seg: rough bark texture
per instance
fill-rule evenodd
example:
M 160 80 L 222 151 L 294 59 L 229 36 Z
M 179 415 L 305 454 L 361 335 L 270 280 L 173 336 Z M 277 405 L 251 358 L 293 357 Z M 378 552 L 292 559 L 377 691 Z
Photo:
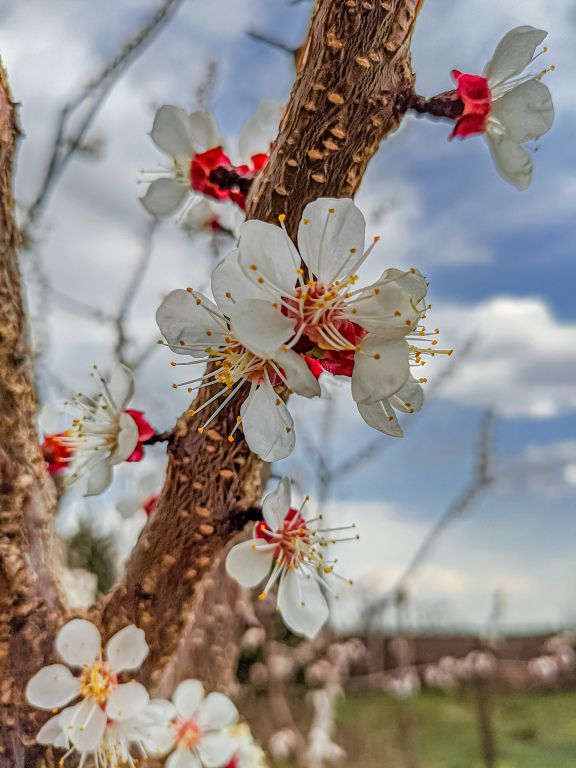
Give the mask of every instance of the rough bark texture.
M 402 113 L 396 106 L 397 96 L 413 86 L 409 47 L 413 25 L 421 0 L 391 0 L 387 2 L 352 0 L 318 0 L 303 52 L 300 69 L 274 150 L 262 175 L 256 180 L 248 200 L 247 218 L 276 222 L 278 214 L 287 213 L 287 229 L 293 236 L 305 205 L 320 196 L 349 197 L 355 194 L 367 165 L 383 138 L 397 127 Z M 184 416 L 177 426 L 169 451 L 170 460 L 166 485 L 161 500 L 128 563 L 124 579 L 109 596 L 102 615 L 105 636 L 131 622 L 145 629 L 151 650 L 140 678 L 144 683 L 159 681 L 163 668 L 177 648 L 182 632 L 201 602 L 205 582 L 230 538 L 244 526 L 261 494 L 261 461 L 250 453 L 239 430 L 232 444 L 226 438 L 235 423 L 243 395 L 242 390 L 202 436 L 197 431 L 217 405 L 217 401 L 196 416 Z M 209 393 L 201 395 L 198 404 L 209 397 Z
M 26 747 L 33 744 L 38 725 L 38 713 L 31 711 L 24 701 L 25 682 L 51 657 L 54 635 L 64 616 L 64 609 L 55 577 L 57 570 L 51 522 L 56 508 L 54 487 L 49 479 L 39 450 L 35 422 L 37 404 L 29 360 L 25 314 L 16 255 L 20 243 L 18 230 L 13 217 L 14 201 L 10 190 L 15 150 L 20 133 L 16 113 L 4 72 L 0 65 L 0 705 L 0 764 L 3 768 L 24 765 Z
M 414 21 L 422 0 L 318 0 L 299 62 L 299 72 L 275 148 L 261 177 L 256 180 L 247 203 L 247 217 L 271 222 L 285 212 L 288 231 L 293 235 L 306 203 L 321 196 L 347 197 L 354 196 L 368 163 L 384 137 L 397 127 L 403 112 L 401 94 L 413 86 L 409 47 Z M 25 681 L 50 659 L 55 633 L 67 616 L 52 578 L 57 571 L 50 554 L 54 497 L 38 450 L 34 422 L 36 400 L 29 369 L 23 305 L 15 256 L 19 236 L 12 218 L 10 183 L 14 150 L 19 131 L 9 91 L 3 78 L 0 91 L 0 213 L 2 229 L 0 244 L 0 470 L 3 498 L 0 510 L 0 658 L 6 665 L 0 673 L 4 734 L 0 768 L 34 765 L 34 752 L 25 757 L 25 746 L 33 742 L 38 714 L 22 707 Z M 164 668 L 178 648 L 184 631 L 199 614 L 202 598 L 228 542 L 253 516 L 262 491 L 262 462 L 249 451 L 239 429 L 232 444 L 226 439 L 235 423 L 243 395 L 242 391 L 201 436 L 198 430 L 218 405 L 214 403 L 197 416 L 184 415 L 176 426 L 169 445 L 169 467 L 163 495 L 126 566 L 125 574 L 101 607 L 94 607 L 88 617 L 101 623 L 105 639 L 130 622 L 144 628 L 151 651 L 139 677 L 145 684 L 160 684 Z M 207 682 L 207 687 L 224 687 L 219 675 Z M 10 669 L 18 670 L 18 685 L 13 685 Z M 203 389 L 200 403 L 210 395 Z

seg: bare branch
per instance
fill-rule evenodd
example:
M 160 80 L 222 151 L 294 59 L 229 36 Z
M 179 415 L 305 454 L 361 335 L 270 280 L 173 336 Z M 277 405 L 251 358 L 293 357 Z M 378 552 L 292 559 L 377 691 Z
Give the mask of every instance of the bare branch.
M 484 416 L 478 434 L 476 462 L 472 479 L 462 493 L 448 508 L 430 531 L 412 558 L 403 572 L 389 592 L 367 609 L 366 614 L 371 617 L 370 624 L 375 615 L 393 603 L 403 602 L 408 590 L 441 538 L 452 525 L 470 511 L 482 495 L 486 493 L 493 481 L 491 473 L 492 449 L 495 416 L 491 411 L 487 411 Z
M 81 147 L 86 133 L 100 107 L 119 77 L 129 65 L 142 51 L 146 43 L 150 42 L 174 13 L 183 0 L 163 0 L 146 24 L 124 44 L 115 57 L 62 108 L 57 120 L 52 148 L 45 172 L 35 199 L 28 209 L 23 230 L 29 229 L 43 207 L 48 196 L 57 180 L 75 151 Z M 78 108 L 92 101 L 79 125 L 74 132 L 67 134 L 69 120 Z

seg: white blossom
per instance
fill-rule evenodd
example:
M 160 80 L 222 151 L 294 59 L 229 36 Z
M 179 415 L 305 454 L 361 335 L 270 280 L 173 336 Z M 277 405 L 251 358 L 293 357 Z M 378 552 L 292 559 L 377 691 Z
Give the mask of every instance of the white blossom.
M 420 367 L 422 355 L 448 352 L 435 349 L 436 339 L 426 348 L 419 346 L 424 338 L 438 333 L 437 328 L 430 334 L 419 324 L 425 310 L 426 281 L 416 269 L 405 271 L 387 268 L 376 282 L 356 289 L 357 273 L 375 244 L 365 250 L 365 219 L 352 200 L 321 198 L 306 206 L 298 231 L 298 251 L 288 236 L 281 216 L 281 228 L 258 220 L 242 224 L 239 248 L 228 256 L 223 266 L 236 276 L 228 304 L 250 310 L 251 325 L 245 328 L 244 339 L 248 347 L 257 345 L 271 308 L 280 309 L 294 321 L 294 335 L 284 346 L 319 358 L 323 367 L 332 372 L 351 375 L 352 393 L 362 415 L 371 426 L 394 436 L 403 435 L 392 408 L 413 412 L 422 407 L 423 395 L 420 385 L 410 374 L 411 365 Z M 304 280 L 303 261 L 308 270 L 308 280 Z
M 138 670 L 148 653 L 143 631 L 131 624 L 114 635 L 103 650 L 98 629 L 90 622 L 75 618 L 62 628 L 56 637 L 56 650 L 65 664 L 54 664 L 43 668 L 29 681 L 26 691 L 27 700 L 34 706 L 55 713 L 37 733 L 37 743 L 50 744 L 68 750 L 66 757 L 76 751 L 80 754 L 82 766 L 89 756 L 97 766 L 114 765 L 118 758 L 134 765 L 130 752 L 130 745 L 138 746 L 142 754 L 160 754 L 162 745 L 157 744 L 150 729 L 166 721 L 165 710 L 159 702 L 150 702 L 146 688 L 135 681 L 121 682 L 121 674 Z M 66 706 L 77 699 L 81 700 L 72 706 Z M 80 674 L 74 675 L 70 668 L 75 670 Z
M 213 362 L 218 366 L 211 372 L 174 386 L 193 385 L 202 382 L 200 386 L 219 386 L 219 391 L 194 411 L 192 416 L 224 395 L 224 400 L 199 429 L 201 433 L 233 397 L 248 384 L 249 388 L 240 408 L 236 423 L 228 438 L 231 442 L 241 422 L 249 448 L 266 461 L 277 461 L 289 455 L 295 446 L 294 422 L 286 405 L 274 390 L 274 386 L 283 382 L 296 393 L 309 397 L 320 395 L 320 387 L 302 357 L 285 346 L 285 341 L 293 335 L 295 321 L 264 301 L 234 303 L 229 297 L 241 273 L 236 261 L 229 258 L 218 266 L 212 276 L 212 288 L 216 304 L 203 295 L 190 289 L 173 291 L 163 302 L 156 314 L 158 325 L 173 352 L 192 356 L 195 360 L 180 365 Z M 244 281 L 253 296 L 255 291 Z
M 245 587 L 254 587 L 268 577 L 267 583 L 260 596 L 262 600 L 274 584 L 278 582 L 277 607 L 287 627 L 296 634 L 314 638 L 328 617 L 329 609 L 322 588 L 333 591 L 328 579 L 336 579 L 345 584 L 352 584 L 334 572 L 334 560 L 327 558 L 326 549 L 330 544 L 358 539 L 357 535 L 336 538 L 341 531 L 349 531 L 356 526 L 335 529 L 323 528 L 322 516 L 306 521 L 302 514 L 306 501 L 299 510 L 291 508 L 291 488 L 290 477 L 284 476 L 274 491 L 264 498 L 262 509 L 264 522 L 256 525 L 254 539 L 239 543 L 231 549 L 226 560 L 226 568 L 229 574 Z
M 122 364 L 117 364 L 109 383 L 98 373 L 93 378 L 101 392 L 94 398 L 81 393 L 68 404 L 80 411 L 80 415 L 73 420 L 72 425 L 61 438 L 62 445 L 73 451 L 73 458 L 67 480 L 72 484 L 82 477 L 87 477 L 86 496 L 98 495 L 108 488 L 112 478 L 113 467 L 129 459 L 139 444 L 139 427 L 135 420 L 125 409 L 134 393 L 134 376 L 130 369 Z

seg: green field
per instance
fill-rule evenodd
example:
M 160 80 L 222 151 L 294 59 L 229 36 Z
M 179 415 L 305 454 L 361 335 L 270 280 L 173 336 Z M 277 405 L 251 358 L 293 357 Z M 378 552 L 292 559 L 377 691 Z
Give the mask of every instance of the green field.
M 480 748 L 475 705 L 472 697 L 456 692 L 424 693 L 409 701 L 398 702 L 385 693 L 355 694 L 342 699 L 338 706 L 335 740 L 346 749 L 348 758 L 340 764 L 344 768 L 484 768 Z M 492 712 L 498 756 L 496 768 L 576 768 L 576 693 L 534 696 L 516 696 L 496 697 L 492 699 Z M 273 768 L 293 768 L 291 763 L 275 763 Z

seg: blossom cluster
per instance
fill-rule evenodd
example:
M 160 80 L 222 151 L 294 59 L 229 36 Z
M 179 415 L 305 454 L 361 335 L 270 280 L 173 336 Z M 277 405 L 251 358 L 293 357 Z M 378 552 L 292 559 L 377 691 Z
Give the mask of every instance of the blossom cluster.
M 395 410 L 412 413 L 422 408 L 424 379 L 414 378 L 411 370 L 425 364 L 421 357 L 446 352 L 436 349 L 436 328 L 430 334 L 420 322 L 429 306 L 424 303 L 428 285 L 418 270 L 386 269 L 376 281 L 359 288 L 357 274 L 379 238 L 365 248 L 365 219 L 351 199 L 320 198 L 306 206 L 298 230 L 298 249 L 287 234 L 282 214 L 279 226 L 259 221 L 249 221 L 241 226 L 239 245 L 213 270 L 211 286 L 215 302 L 191 288 L 171 292 L 157 311 L 157 323 L 172 352 L 194 358 L 183 365 L 212 363 L 205 374 L 173 386 L 218 387 L 218 391 L 190 414 L 194 415 L 220 398 L 224 398 L 198 430 L 201 434 L 222 409 L 239 393 L 240 405 L 230 441 L 241 424 L 250 449 L 268 462 L 287 458 L 295 446 L 294 422 L 277 386 L 311 399 L 322 393 L 317 378 L 321 370 L 351 378 L 352 395 L 364 420 L 375 429 L 398 438 L 403 435 Z
M 254 742 L 247 726 L 238 723 L 238 712 L 233 703 L 223 694 L 215 692 L 206 695 L 199 680 L 185 680 L 178 685 L 171 701 L 150 698 L 145 687 L 129 676 L 143 664 L 148 652 L 144 632 L 131 624 L 114 635 L 103 649 L 99 630 L 90 622 L 75 618 L 61 629 L 56 639 L 56 651 L 65 664 L 53 664 L 41 669 L 28 683 L 26 695 L 30 705 L 54 713 L 37 734 L 37 743 L 67 750 L 60 763 L 77 753 L 83 766 L 89 758 L 99 768 L 127 764 L 133 768 L 138 761 L 133 754 L 135 750 L 144 758 L 168 755 L 166 768 L 265 768 L 262 750 Z

